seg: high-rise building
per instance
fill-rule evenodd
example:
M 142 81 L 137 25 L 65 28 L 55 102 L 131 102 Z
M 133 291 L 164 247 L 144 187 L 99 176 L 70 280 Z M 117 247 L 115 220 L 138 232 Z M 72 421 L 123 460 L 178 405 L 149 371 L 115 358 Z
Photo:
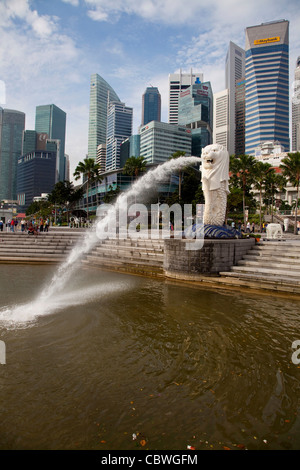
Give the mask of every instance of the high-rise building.
M 65 146 L 66 124 L 66 113 L 54 104 L 38 106 L 36 106 L 35 132 L 39 133 L 43 133 L 48 135 L 48 139 L 60 140 L 59 155 L 56 172 L 57 172 L 56 181 L 63 181 L 65 178 Z
M 235 120 L 236 116 L 235 103 L 236 105 L 235 96 L 235 91 L 236 81 L 239 80 L 240 81 L 245 75 L 245 51 L 240 47 L 234 43 L 230 41 L 225 63 L 225 89 L 229 89 L 229 95 L 228 120 L 229 118 L 228 127 L 228 150 L 230 155 L 235 153 L 235 136 L 236 122 Z
M 234 152 L 236 156 L 245 154 L 245 79 L 236 81 L 235 102 L 235 152 Z
M 120 146 L 123 141 L 132 134 L 133 109 L 118 101 L 116 102 L 110 102 L 108 106 L 107 123 L 106 155 L 106 171 L 114 170 L 120 168 Z
M 90 95 L 89 118 L 88 141 L 88 157 L 96 159 L 97 155 L 97 147 L 101 144 L 106 144 L 107 121 L 108 101 L 121 101 L 113 89 L 102 77 L 97 74 L 92 74 L 90 81 Z
M 294 74 L 294 84 L 293 88 L 292 107 L 292 151 L 300 151 L 300 57 L 298 57 L 296 63 L 296 68 Z
M 191 130 L 192 140 L 192 156 L 201 156 L 202 148 L 212 143 L 213 123 L 213 96 L 210 82 L 205 82 L 203 83 L 196 83 L 180 93 L 178 107 L 178 125 L 183 125 Z
M 245 111 L 246 115 L 245 142 L 245 154 L 253 155 L 256 147 L 264 141 L 278 141 L 288 152 L 289 148 L 289 22 L 285 20 L 280 20 L 246 28 L 246 42 L 245 49 L 246 53 L 245 76 Z
M 55 185 L 57 152 L 54 150 L 35 150 L 19 157 L 18 159 L 17 172 L 17 198 L 20 211 L 25 211 L 33 201 L 33 198 L 39 196 L 43 193 L 50 193 Z
M 148 164 L 159 164 L 167 161 L 173 153 L 180 151 L 185 152 L 186 155 L 190 156 L 191 154 L 192 143 L 191 130 L 183 126 L 176 125 L 155 121 L 153 121 L 140 128 L 140 153 L 145 159 Z
M 229 152 L 229 90 L 225 88 L 225 90 L 218 92 L 213 95 L 213 143 L 219 144 L 225 147 Z
M 21 154 L 22 148 L 22 137 L 25 126 L 25 114 L 22 112 L 14 110 L 0 108 L 0 200 L 16 200 L 16 188 L 17 162 L 18 158 Z
M 100 171 L 101 173 L 105 172 L 106 164 L 106 144 L 99 144 L 97 148 L 97 152 L 96 163 L 100 165 Z
M 152 87 L 147 87 L 147 88 L 142 98 L 142 120 L 141 125 L 144 125 L 153 120 L 157 121 L 161 121 L 161 96 L 157 87 Z
M 192 69 L 190 73 L 182 73 L 181 68 L 179 73 L 169 74 L 169 113 L 168 122 L 171 124 L 178 124 L 178 106 L 179 96 L 181 92 L 195 83 L 201 83 L 203 80 L 203 74 L 197 72 L 193 73 Z

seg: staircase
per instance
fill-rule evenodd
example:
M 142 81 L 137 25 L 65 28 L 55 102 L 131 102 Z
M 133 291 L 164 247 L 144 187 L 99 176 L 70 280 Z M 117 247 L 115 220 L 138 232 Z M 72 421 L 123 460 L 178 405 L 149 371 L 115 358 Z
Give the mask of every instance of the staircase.
M 164 277 L 163 265 L 164 255 L 164 243 L 162 239 L 108 239 L 100 242 L 85 258 L 82 262 L 90 267 L 97 267 L 112 270 L 116 270 L 120 272 L 127 272 L 132 274 L 143 275 L 154 277 Z
M 221 282 L 234 285 L 242 285 L 252 287 L 276 290 L 286 292 L 300 293 L 300 242 L 297 240 L 284 240 L 280 241 L 276 240 L 263 241 L 256 245 L 240 260 L 236 266 L 232 266 L 230 272 L 220 272 Z
M 49 264 L 60 263 L 65 259 L 72 248 L 78 241 L 83 236 L 82 232 L 70 230 L 69 231 L 55 230 L 35 235 L 28 235 L 27 232 L 18 232 L 14 233 L 10 232 L 0 232 L 0 263 L 4 263 Z

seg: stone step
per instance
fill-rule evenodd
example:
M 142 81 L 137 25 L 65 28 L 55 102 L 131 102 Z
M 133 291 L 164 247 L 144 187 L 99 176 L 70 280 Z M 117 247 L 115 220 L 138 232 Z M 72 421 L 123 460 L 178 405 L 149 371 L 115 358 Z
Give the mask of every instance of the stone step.
M 291 262 L 299 263 L 300 261 L 300 256 L 295 256 L 291 254 L 284 253 L 280 254 L 276 253 L 257 252 L 251 252 L 251 251 L 244 255 L 244 259 L 249 259 L 261 261 L 266 259 L 271 260 L 280 260 L 282 259 Z
M 129 257 L 121 256 L 122 257 L 111 256 L 111 254 L 102 252 L 101 254 L 92 252 L 92 253 L 86 256 L 86 259 L 91 259 L 95 260 L 98 259 L 100 263 L 104 262 L 108 262 L 112 264 L 120 264 L 124 263 L 129 264 L 136 264 L 143 265 L 141 264 L 156 266 L 163 266 L 163 258 L 159 259 L 155 259 L 146 257 L 141 258 L 133 257 L 127 256 Z
M 261 259 L 257 260 L 249 260 L 248 258 L 240 260 L 237 264 L 239 266 L 257 266 L 259 270 L 261 268 L 266 268 L 281 269 L 283 270 L 288 269 L 288 270 L 292 268 L 295 271 L 299 270 L 300 273 L 300 266 L 299 261 L 295 260 L 289 260 L 289 262 L 284 262 L 282 258 L 276 258 L 276 260 L 270 260 L 270 259 L 266 257 L 263 263 Z
M 105 269 L 112 270 L 120 272 L 125 272 L 133 274 L 150 276 L 153 277 L 164 277 L 164 272 L 162 266 L 147 266 L 143 263 L 140 264 L 136 263 L 116 262 L 112 262 L 115 260 L 100 260 L 98 257 L 94 258 L 89 256 L 84 260 L 82 261 L 83 265 L 87 265 L 88 267 L 92 267 Z
M 240 273 L 250 273 L 263 274 L 272 276 L 283 277 L 281 278 L 290 277 L 297 278 L 298 276 L 300 280 L 300 272 L 296 270 L 291 270 L 290 268 L 285 270 L 283 269 L 277 269 L 265 268 L 256 266 L 254 267 L 248 266 L 242 267 L 244 266 L 234 266 L 231 268 L 231 272 Z
M 289 277 L 284 279 L 280 276 L 275 275 L 275 274 L 267 276 L 263 273 L 239 272 L 232 271 L 228 272 L 222 272 L 218 273 L 224 278 L 243 279 L 247 279 L 259 282 L 263 282 L 267 284 L 272 284 L 289 285 L 291 284 L 300 286 L 300 277 Z M 259 287 L 260 283 L 258 286 Z
M 107 247 L 106 245 L 99 245 L 101 246 L 97 246 L 96 250 L 99 252 L 103 251 L 108 252 L 115 254 L 115 253 L 120 254 L 120 255 L 124 253 L 124 255 L 129 254 L 129 255 L 140 254 L 147 254 L 152 255 L 156 254 L 162 256 L 163 256 L 163 250 L 157 249 L 150 247 L 135 247 L 127 246 L 129 247 L 124 247 L 120 245 L 114 247 L 112 246 Z
M 33 247 L 23 250 L 19 248 L 11 249 L 0 248 L 0 256 L 6 255 L 6 254 L 11 256 L 14 254 L 20 255 L 33 254 L 31 253 L 49 254 L 53 253 L 53 254 L 57 253 L 58 254 L 63 254 L 70 251 L 71 250 L 65 249 L 57 249 Z

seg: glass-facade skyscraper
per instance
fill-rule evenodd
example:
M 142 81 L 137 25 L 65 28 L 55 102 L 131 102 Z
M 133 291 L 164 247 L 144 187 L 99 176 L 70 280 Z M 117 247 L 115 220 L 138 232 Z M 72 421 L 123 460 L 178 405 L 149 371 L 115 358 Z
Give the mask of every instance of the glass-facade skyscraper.
M 106 156 L 106 171 L 114 170 L 120 168 L 120 153 L 121 143 L 127 138 L 131 136 L 132 132 L 133 109 L 120 102 L 111 102 L 108 107 L 107 122 Z
M 7 109 L 0 108 L 0 200 L 16 200 L 16 185 L 17 163 L 18 158 L 21 154 L 22 148 L 22 136 L 25 126 L 25 115 L 23 112 Z
M 178 125 L 183 125 L 190 129 L 191 129 L 192 141 L 192 156 L 201 156 L 202 148 L 212 143 L 213 113 L 213 99 L 212 90 L 210 82 L 206 82 L 204 83 L 196 83 L 180 93 L 178 107 Z
M 236 153 L 235 139 L 236 125 L 236 111 L 235 107 L 236 103 L 235 97 L 236 85 L 236 80 L 240 81 L 245 75 L 245 51 L 240 47 L 231 41 L 230 40 L 229 46 L 226 57 L 225 64 L 225 89 L 229 89 L 228 116 L 228 150 L 230 155 Z
M 161 121 L 161 96 L 157 87 L 148 87 L 142 97 L 142 120 L 141 125 L 145 125 L 151 121 Z
M 294 84 L 293 88 L 292 107 L 292 151 L 300 151 L 300 57 L 298 57 L 296 63 L 296 68 L 294 74 Z
M 121 101 L 113 89 L 102 77 L 97 74 L 92 74 L 90 81 L 90 95 L 89 118 L 88 141 L 88 157 L 96 160 L 97 154 L 97 147 L 101 144 L 106 144 L 107 120 L 108 103 L 111 101 Z
M 196 82 L 203 82 L 203 74 L 201 73 L 191 71 L 190 73 L 182 73 L 181 68 L 179 73 L 169 74 L 169 115 L 168 122 L 171 124 L 178 124 L 178 105 L 179 97 L 181 92 L 188 88 Z
M 289 151 L 289 22 L 285 20 L 280 20 L 246 28 L 245 65 L 245 111 L 246 115 L 245 132 L 245 153 L 253 155 L 256 147 L 265 141 L 277 141 L 284 146 L 285 151 Z
M 43 133 L 47 134 L 49 139 L 60 140 L 59 153 L 59 158 L 57 164 L 57 172 L 56 181 L 63 181 L 65 178 L 65 145 L 66 123 L 66 113 L 54 104 L 46 105 L 37 106 L 36 109 L 35 132 L 39 133 Z

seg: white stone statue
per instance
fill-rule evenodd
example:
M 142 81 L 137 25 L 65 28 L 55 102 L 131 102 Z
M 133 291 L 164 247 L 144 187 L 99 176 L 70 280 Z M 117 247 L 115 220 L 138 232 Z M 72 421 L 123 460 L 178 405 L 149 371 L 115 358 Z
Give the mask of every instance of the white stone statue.
M 283 232 L 281 224 L 275 223 L 269 223 L 266 228 L 266 232 L 267 238 L 275 239 L 276 238 L 282 238 L 283 234 Z
M 201 157 L 202 159 L 202 187 L 205 199 L 204 218 L 204 224 L 221 226 L 224 224 L 227 204 L 227 196 L 229 193 L 228 183 L 229 177 L 229 153 L 222 145 L 216 144 L 212 144 L 203 148 Z

